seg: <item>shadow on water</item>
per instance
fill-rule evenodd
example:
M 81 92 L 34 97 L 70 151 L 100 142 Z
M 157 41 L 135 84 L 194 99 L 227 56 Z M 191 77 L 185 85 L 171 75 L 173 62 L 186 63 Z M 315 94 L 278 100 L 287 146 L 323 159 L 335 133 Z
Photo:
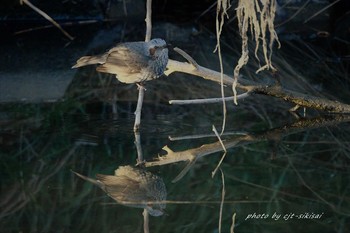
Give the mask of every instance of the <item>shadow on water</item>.
M 140 134 L 134 135 L 133 127 L 138 89 L 133 85 L 120 84 L 114 77 L 98 73 L 93 66 L 77 70 L 69 69 L 76 59 L 87 53 L 97 54 L 119 41 L 133 41 L 143 37 L 143 30 L 122 23 L 101 28 L 95 25 L 88 28 L 80 28 L 81 36 L 67 46 L 61 35 L 43 33 L 25 34 L 7 42 L 0 50 L 8 55 L 1 64 L 0 109 L 0 173 L 1 177 L 0 214 L 0 228 L 2 232 L 142 232 L 149 227 L 149 232 L 218 232 L 221 204 L 223 203 L 221 224 L 223 232 L 230 232 L 234 214 L 235 232 L 347 232 L 350 213 L 350 128 L 348 115 L 327 115 L 314 111 L 299 111 L 300 115 L 293 115 L 287 111 L 291 106 L 278 100 L 260 96 L 253 96 L 240 102 L 238 106 L 228 104 L 227 126 L 220 142 L 212 130 L 213 125 L 219 129 L 222 123 L 222 104 L 181 106 L 168 104 L 168 100 L 219 97 L 220 85 L 182 74 L 175 74 L 147 83 Z M 344 64 L 321 61 L 327 56 L 307 42 L 286 41 L 280 52 L 276 51 L 276 66 L 280 71 L 283 85 L 317 95 L 348 102 L 349 94 L 345 88 L 349 81 L 341 78 L 347 70 Z M 191 53 L 199 64 L 219 71 L 216 55 L 212 53 L 216 40 L 209 31 L 194 35 L 191 26 L 178 26 L 167 23 L 154 23 L 155 37 L 159 36 Z M 232 45 L 228 43 L 225 48 L 225 67 L 231 71 L 233 61 L 238 58 L 240 44 Z M 254 74 L 252 64 L 241 72 L 254 81 L 262 76 Z M 299 55 L 307 47 L 309 56 Z M 171 53 L 169 57 L 180 60 L 177 54 Z M 264 83 L 274 82 L 265 76 Z M 181 32 L 181 42 L 176 32 Z M 225 195 L 222 203 L 223 185 Z

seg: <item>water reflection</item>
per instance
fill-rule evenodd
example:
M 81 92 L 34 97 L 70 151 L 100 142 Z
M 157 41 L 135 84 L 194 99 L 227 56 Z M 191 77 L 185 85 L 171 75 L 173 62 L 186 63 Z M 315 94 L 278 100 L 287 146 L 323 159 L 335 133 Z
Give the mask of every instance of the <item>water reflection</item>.
M 350 121 L 350 116 L 346 115 L 326 115 L 308 119 L 306 118 L 301 118 L 292 123 L 271 129 L 258 133 L 243 133 L 239 132 L 235 133 L 230 133 L 238 136 L 227 138 L 224 140 L 206 144 L 204 144 L 199 147 L 189 149 L 175 152 L 165 145 L 162 149 L 167 153 L 160 157 L 156 158 L 156 160 L 144 163 L 146 167 L 159 166 L 175 163 L 183 161 L 188 161 L 187 165 L 176 178 L 173 179 L 173 183 L 179 181 L 199 159 L 205 156 L 228 149 L 231 149 L 235 147 L 239 147 L 258 142 L 265 141 L 279 143 L 284 137 L 312 129 L 315 129 L 325 127 L 334 126 L 341 123 Z M 190 139 L 206 137 L 201 135 L 194 135 L 190 136 L 184 136 L 183 139 Z M 272 159 L 276 157 L 276 153 L 274 150 Z M 180 140 L 180 136 L 175 139 Z M 207 135 L 208 138 L 213 135 Z
M 119 203 L 127 206 L 146 209 L 149 214 L 153 216 L 160 216 L 164 214 L 164 210 L 166 206 L 165 202 L 167 193 L 166 192 L 166 188 L 162 178 L 147 171 L 141 168 L 129 166 L 121 166 L 115 170 L 115 175 L 106 175 L 98 174 L 96 175 L 97 179 L 95 180 L 75 172 L 74 173 L 81 178 L 96 185 L 106 192 L 108 195 Z
M 221 123 L 221 117 L 208 119 L 201 117 L 201 122 L 194 121 L 199 109 L 187 109 L 185 118 L 171 107 L 159 107 L 163 112 L 151 119 L 146 114 L 143 122 L 145 126 L 138 136 L 132 132 L 133 115 L 120 112 L 115 116 L 106 114 L 94 115 L 85 110 L 84 114 L 77 114 L 76 105 L 64 105 L 53 105 L 49 108 L 28 109 L 26 105 L 19 109 L 1 109 L 13 118 L 6 120 L 4 114 L 1 135 L 1 174 L 5 181 L 1 183 L 1 226 L 4 232 L 19 231 L 45 232 L 54 229 L 71 232 L 75 231 L 94 232 L 140 232 L 142 225 L 140 221 L 140 208 L 145 208 L 147 213 L 154 216 L 163 215 L 158 218 L 150 218 L 150 232 L 204 232 L 217 230 L 222 186 L 220 175 L 211 178 L 210 174 L 217 165 L 223 149 L 216 137 L 207 137 L 212 121 Z M 253 223 L 272 232 L 282 231 L 287 226 L 308 226 L 311 230 L 320 229 L 323 222 L 339 221 L 336 225 L 340 228 L 349 215 L 348 183 L 349 135 L 349 115 L 335 115 L 296 119 L 281 119 L 272 112 L 268 115 L 275 120 L 273 129 L 262 125 L 252 112 L 241 110 L 246 117 L 234 116 L 245 120 L 250 118 L 249 124 L 231 126 L 231 131 L 221 137 L 228 153 L 220 166 L 225 176 L 226 192 L 223 204 L 222 221 L 224 233 L 230 228 L 232 214 L 236 213 L 236 228 L 251 233 Z M 71 174 L 70 169 L 83 174 L 112 174 L 115 169 L 114 175 L 98 175 L 94 182 L 121 205 L 104 205 L 111 198 L 101 199 L 106 196 L 92 185 L 83 182 Z M 296 222 L 281 219 L 287 212 L 296 214 L 313 213 L 323 217 L 312 221 Z M 268 216 L 267 220 L 254 219 L 247 216 Z M 167 139 L 172 136 L 184 135 L 175 141 Z M 281 215 L 280 220 L 270 219 L 276 211 L 276 216 Z M 146 104 L 144 110 L 149 111 L 154 107 Z M 195 221 L 187 216 L 199 216 Z M 127 185 L 121 193 L 120 185 Z M 76 223 L 75 219 L 81 220 L 84 224 Z M 119 109 L 126 105 L 118 103 Z M 185 169 L 180 162 L 186 162 Z M 133 167 L 136 162 L 141 167 Z M 164 215 L 165 202 L 167 209 Z M 165 124 L 167 130 L 162 130 Z

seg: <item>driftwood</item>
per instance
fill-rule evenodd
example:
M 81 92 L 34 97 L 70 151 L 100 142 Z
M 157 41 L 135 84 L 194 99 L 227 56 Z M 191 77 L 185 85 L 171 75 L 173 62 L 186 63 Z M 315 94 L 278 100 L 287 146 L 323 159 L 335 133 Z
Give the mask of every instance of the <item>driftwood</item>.
M 258 83 L 252 82 L 240 77 L 237 84 L 236 88 L 243 90 L 249 95 L 256 94 L 269 96 L 278 98 L 290 103 L 296 104 L 295 110 L 299 107 L 305 107 L 333 113 L 350 113 L 350 105 L 336 101 L 334 101 L 305 94 L 283 88 L 279 83 L 271 86 L 264 86 Z M 173 49 L 183 56 L 188 62 L 181 62 L 170 59 L 165 74 L 168 75 L 174 72 L 181 72 L 201 77 L 208 80 L 220 83 L 221 79 L 221 73 L 201 66 L 189 55 L 179 48 L 175 48 Z M 234 79 L 228 75 L 224 74 L 223 77 L 223 83 L 227 85 L 231 85 L 234 83 Z

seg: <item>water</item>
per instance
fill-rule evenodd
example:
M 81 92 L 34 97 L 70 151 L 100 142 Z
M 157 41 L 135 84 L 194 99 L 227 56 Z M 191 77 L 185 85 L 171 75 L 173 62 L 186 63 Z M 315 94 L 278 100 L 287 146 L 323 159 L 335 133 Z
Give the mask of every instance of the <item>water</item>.
M 168 100 L 219 96 L 220 86 L 188 75 L 177 74 L 147 83 L 140 133 L 141 146 L 147 170 L 162 178 L 167 190 L 166 213 L 159 217 L 149 217 L 149 232 L 218 232 L 221 200 L 225 189 L 221 223 L 223 232 L 229 232 L 235 213 L 235 232 L 345 232 L 349 230 L 349 171 L 349 116 L 327 115 L 307 110 L 304 117 L 298 118 L 286 111 L 291 106 L 275 99 L 256 95 L 244 100 L 236 106 L 229 102 L 225 134 L 221 136 L 227 152 L 215 176 L 211 176 L 225 152 L 212 130 L 213 124 L 220 133 L 222 121 L 222 104 L 207 105 L 179 106 L 168 105 Z M 118 204 L 100 189 L 72 174 L 72 170 L 93 178 L 97 173 L 111 175 L 120 166 L 135 165 L 138 157 L 133 126 L 137 95 L 137 87 L 119 83 L 112 77 L 98 74 L 91 68 L 71 70 L 71 66 L 77 58 L 91 51 L 84 51 L 87 41 L 81 39 L 65 47 L 62 38 L 48 41 L 49 35 L 41 35 L 40 42 L 37 34 L 30 34 L 9 42 L 0 49 L 7 52 L 1 68 L 0 142 L 1 148 L 1 180 L 0 227 L 2 232 L 144 232 L 142 209 Z M 214 40 L 202 47 L 192 44 L 193 54 L 203 66 L 217 67 L 217 63 L 211 60 L 216 56 L 208 53 Z M 165 146 L 174 152 L 173 157 L 181 161 L 158 166 L 148 163 L 166 155 Z M 292 88 L 303 86 L 303 80 L 284 81 Z M 335 96 L 345 102 L 348 96 L 332 92 L 325 94 Z M 21 52 L 21 57 L 18 61 L 14 51 Z M 197 160 L 191 160 L 190 154 L 199 156 Z M 283 72 L 290 72 L 286 66 Z

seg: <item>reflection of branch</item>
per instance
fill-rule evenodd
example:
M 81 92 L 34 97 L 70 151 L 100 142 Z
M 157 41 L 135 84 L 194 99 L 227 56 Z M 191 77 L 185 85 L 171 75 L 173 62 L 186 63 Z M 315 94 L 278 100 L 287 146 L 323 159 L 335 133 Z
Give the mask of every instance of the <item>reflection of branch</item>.
M 144 223 L 143 227 L 144 229 L 144 233 L 149 233 L 149 214 L 147 210 L 145 208 L 143 211 Z
M 223 149 L 224 153 L 221 158 L 217 166 L 212 173 L 212 178 L 214 177 L 216 173 L 224 159 L 227 153 L 227 151 L 223 143 L 221 138 L 216 129 L 214 125 L 213 124 L 212 129 L 213 131 L 217 137 Z
M 312 96 L 288 90 L 278 85 L 272 86 L 263 86 L 257 83 L 250 81 L 245 80 L 244 78 L 240 77 L 236 87 L 250 94 L 257 94 L 270 96 L 275 97 L 294 104 L 304 107 L 312 108 L 320 110 L 329 112 L 342 113 L 350 113 L 350 105 L 338 102 Z M 165 74 L 168 75 L 174 72 L 180 72 L 190 74 L 201 77 L 208 80 L 220 83 L 221 79 L 221 73 L 201 66 L 196 63 L 193 65 L 194 58 L 191 58 L 191 64 L 186 62 L 181 62 L 169 59 L 169 60 Z M 231 85 L 234 83 L 234 79 L 229 76 L 224 74 L 223 79 L 224 84 Z M 185 57 L 188 61 L 190 56 L 187 53 Z M 181 55 L 186 52 L 181 50 Z
M 140 133 L 138 132 L 134 132 L 135 139 L 135 143 L 134 141 L 136 147 L 137 153 L 137 164 L 135 165 L 142 165 L 144 161 L 142 148 L 141 144 L 141 140 Z
M 234 233 L 235 220 L 236 214 L 235 212 L 232 216 L 232 223 L 230 229 L 230 233 Z
M 213 134 L 201 134 L 195 135 L 181 136 L 177 137 L 169 136 L 169 140 L 171 141 L 188 140 L 204 138 L 212 137 L 216 137 L 215 133 Z M 220 135 L 223 135 L 221 136 L 236 135 L 246 135 L 247 133 L 248 132 L 239 131 L 236 131 L 232 132 L 226 132 Z
M 249 134 L 236 137 L 232 139 L 227 139 L 222 141 L 226 149 L 227 149 L 266 140 L 277 140 L 285 136 L 307 130 L 323 127 L 335 125 L 342 122 L 346 122 L 350 121 L 350 116 L 346 115 L 333 115 L 327 116 L 319 117 L 311 119 L 301 119 L 294 123 L 281 127 L 273 129 L 257 134 Z M 160 166 L 173 163 L 184 161 L 189 161 L 192 167 L 194 162 L 198 159 L 202 157 L 213 153 L 218 152 L 223 150 L 222 144 L 219 142 L 215 142 L 213 143 L 205 144 L 199 147 L 177 152 L 172 151 L 168 146 L 162 148 L 168 153 L 163 156 L 159 156 L 157 160 L 144 163 L 146 167 L 156 166 Z M 189 169 L 187 166 L 184 170 L 188 171 Z M 181 177 L 185 175 L 181 171 Z M 180 179 L 177 177 L 176 181 Z
M 220 168 L 222 181 L 222 186 L 221 201 L 220 205 L 219 220 L 219 233 L 221 233 L 222 219 L 223 205 L 224 207 L 225 193 L 226 193 L 225 188 L 225 183 L 224 174 Z
M 172 181 L 172 183 L 176 183 L 178 181 L 183 178 L 196 162 L 198 160 L 196 159 L 192 159 L 194 160 L 190 160 L 189 164 L 188 162 L 187 164 L 181 171 Z

